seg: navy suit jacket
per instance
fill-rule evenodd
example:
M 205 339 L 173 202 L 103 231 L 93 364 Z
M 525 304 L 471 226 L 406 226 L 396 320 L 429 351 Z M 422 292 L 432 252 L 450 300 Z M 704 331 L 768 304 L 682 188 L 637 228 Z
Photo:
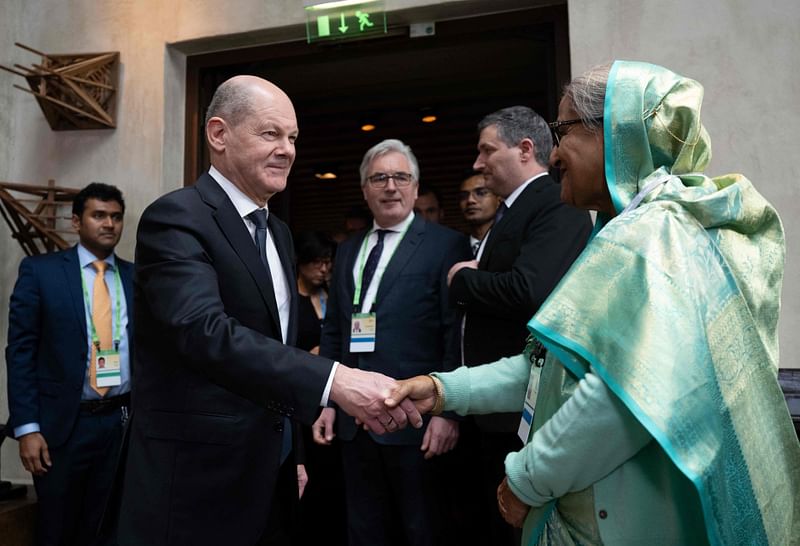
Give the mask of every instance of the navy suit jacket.
M 88 357 L 88 339 L 77 246 L 64 251 L 25 258 L 20 264 L 18 278 L 10 300 L 8 342 L 6 353 L 10 417 L 7 433 L 12 434 L 15 427 L 34 422 L 39 423 L 41 432 L 51 449 L 65 443 L 69 437 L 78 414 Z M 125 294 L 128 316 L 128 339 L 132 340 L 133 308 L 133 265 L 115 256 Z
M 387 266 L 377 292 L 375 312 L 377 320 L 376 349 L 370 353 L 351 353 L 349 349 L 352 302 L 355 289 L 353 270 L 367 231 L 354 236 L 341 244 L 337 252 L 328 306 L 321 339 L 320 354 L 360 369 L 379 372 L 394 378 L 402 379 L 435 371 L 450 371 L 459 365 L 459 335 L 460 323 L 458 311 L 449 304 L 446 276 L 452 264 L 472 257 L 466 236 L 445 227 L 429 223 L 416 215 Z M 421 443 L 425 427 L 418 429 L 409 427 L 395 433 L 371 436 L 379 443 L 390 445 L 417 445 Z M 340 410 L 337 414 L 337 431 L 341 439 L 350 440 L 356 435 L 355 421 Z

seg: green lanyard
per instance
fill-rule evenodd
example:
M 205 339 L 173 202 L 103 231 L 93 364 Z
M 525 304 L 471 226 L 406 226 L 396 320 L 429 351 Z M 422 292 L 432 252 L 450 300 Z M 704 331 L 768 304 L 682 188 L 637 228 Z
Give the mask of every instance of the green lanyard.
M 360 300 L 362 287 L 363 273 L 366 257 L 366 249 L 368 244 L 369 236 L 377 230 L 373 230 L 365 237 L 362 243 L 359 255 L 359 260 L 358 275 L 355 281 L 355 290 L 353 302 L 354 310 Z M 400 239 L 393 249 L 392 253 L 386 263 L 387 267 L 413 221 L 413 217 L 407 224 L 404 229 L 400 234 Z M 372 282 L 376 282 L 379 287 L 383 275 L 382 271 L 379 278 L 374 277 Z M 374 307 L 377 303 L 377 290 L 376 297 L 373 303 Z M 355 311 L 360 312 L 360 310 Z
M 113 340 L 115 350 L 118 350 L 120 341 L 121 319 L 121 281 L 118 268 L 114 265 L 115 283 L 116 309 L 115 316 L 115 323 L 112 334 L 117 333 L 117 339 Z M 89 298 L 88 291 L 84 274 L 84 268 L 81 268 L 81 277 L 85 308 L 89 310 L 89 323 L 91 328 L 92 342 L 99 350 L 100 342 L 92 318 L 91 307 L 91 303 Z M 97 272 L 98 276 L 101 273 Z

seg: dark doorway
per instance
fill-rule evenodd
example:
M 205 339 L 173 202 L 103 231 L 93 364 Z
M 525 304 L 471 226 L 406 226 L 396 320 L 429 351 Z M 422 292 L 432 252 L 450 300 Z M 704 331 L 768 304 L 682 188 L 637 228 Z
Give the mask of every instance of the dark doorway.
M 445 223 L 457 229 L 465 228 L 455 199 L 458 186 L 469 173 L 476 154 L 476 125 L 483 116 L 502 107 L 518 104 L 529 105 L 549 120 L 555 119 L 560 86 L 569 78 L 569 60 L 566 5 L 436 22 L 435 36 L 408 38 L 408 27 L 390 28 L 390 34 L 377 39 L 317 45 L 296 42 L 189 57 L 187 63 L 187 141 L 186 181 L 188 185 L 209 165 L 201 122 L 216 86 L 235 74 L 255 74 L 270 80 L 286 91 L 295 104 L 300 130 L 296 160 L 286 191 L 270 200 L 270 208 L 289 223 L 293 230 L 319 229 L 331 232 L 341 229 L 345 210 L 362 203 L 358 170 L 364 151 L 384 138 L 398 138 L 410 145 L 420 161 L 421 182 L 433 185 L 444 195 Z M 322 166 L 339 174 L 336 180 L 319 180 L 314 175 Z M 421 111 L 435 111 L 436 123 L 421 123 Z M 377 128 L 365 133 L 360 128 L 369 119 Z

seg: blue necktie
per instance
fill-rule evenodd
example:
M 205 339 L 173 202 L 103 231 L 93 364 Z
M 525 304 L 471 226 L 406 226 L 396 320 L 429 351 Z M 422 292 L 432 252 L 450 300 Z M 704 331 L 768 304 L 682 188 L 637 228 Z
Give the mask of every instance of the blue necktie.
M 384 246 L 384 236 L 391 231 L 389 230 L 380 229 L 376 231 L 378 238 L 377 244 L 371 249 L 362 273 L 361 292 L 357 308 L 360 310 L 367 291 L 377 269 Z
M 272 279 L 271 272 L 267 258 L 266 250 L 267 238 L 267 211 L 264 209 L 257 209 L 246 216 L 256 225 L 255 238 L 255 242 L 258 248 L 259 255 L 270 280 Z M 291 422 L 287 417 L 283 417 L 283 424 L 282 445 L 280 459 L 282 465 L 292 448 L 292 431 Z

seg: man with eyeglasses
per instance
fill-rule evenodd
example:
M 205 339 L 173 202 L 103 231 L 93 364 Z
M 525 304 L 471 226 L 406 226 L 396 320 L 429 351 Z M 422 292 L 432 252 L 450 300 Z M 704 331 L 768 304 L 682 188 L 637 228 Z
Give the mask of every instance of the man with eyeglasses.
M 526 324 L 584 248 L 592 227 L 589 213 L 562 204 L 560 197 L 560 186 L 549 176 L 547 167 L 552 146 L 551 133 L 547 123 L 531 108 L 515 105 L 490 114 L 479 123 L 478 157 L 472 167 L 482 175 L 485 187 L 504 199 L 497 212 L 493 225 L 474 260 L 457 263 L 449 273 L 451 300 L 465 311 L 463 335 L 463 362 L 468 366 L 478 365 L 521 353 L 525 347 L 527 335 Z M 521 413 L 476 416 L 481 459 L 473 464 L 482 471 L 486 513 L 492 513 L 491 537 L 481 537 L 480 544 L 518 544 L 511 527 L 502 520 L 496 508 L 496 489 L 505 476 L 504 457 L 524 445 L 516 434 L 520 427 Z
M 458 196 L 459 207 L 465 219 L 469 225 L 469 241 L 474 257 L 477 256 L 481 243 L 491 227 L 498 208 L 502 202 L 499 197 L 486 187 L 482 174 L 476 174 L 469 177 L 462 182 Z
M 451 265 L 470 256 L 466 237 L 448 228 L 426 221 L 412 210 L 418 194 L 419 167 L 411 149 L 399 140 L 386 140 L 372 147 L 365 155 L 360 169 L 363 196 L 374 217 L 373 226 L 339 245 L 319 354 L 361 369 L 381 372 L 393 378 L 406 378 L 421 373 L 454 369 L 460 363 L 457 311 L 448 304 L 446 277 Z M 341 444 L 347 503 L 349 545 L 368 545 L 400 543 L 417 546 L 442 544 L 443 518 L 437 496 L 440 473 L 434 469 L 443 463 L 430 458 L 450 451 L 457 443 L 459 426 L 451 414 L 427 419 L 422 429 L 406 430 L 382 436 L 366 432 L 347 414 L 327 407 L 312 428 L 315 441 L 324 445 L 334 438 L 334 425 Z

